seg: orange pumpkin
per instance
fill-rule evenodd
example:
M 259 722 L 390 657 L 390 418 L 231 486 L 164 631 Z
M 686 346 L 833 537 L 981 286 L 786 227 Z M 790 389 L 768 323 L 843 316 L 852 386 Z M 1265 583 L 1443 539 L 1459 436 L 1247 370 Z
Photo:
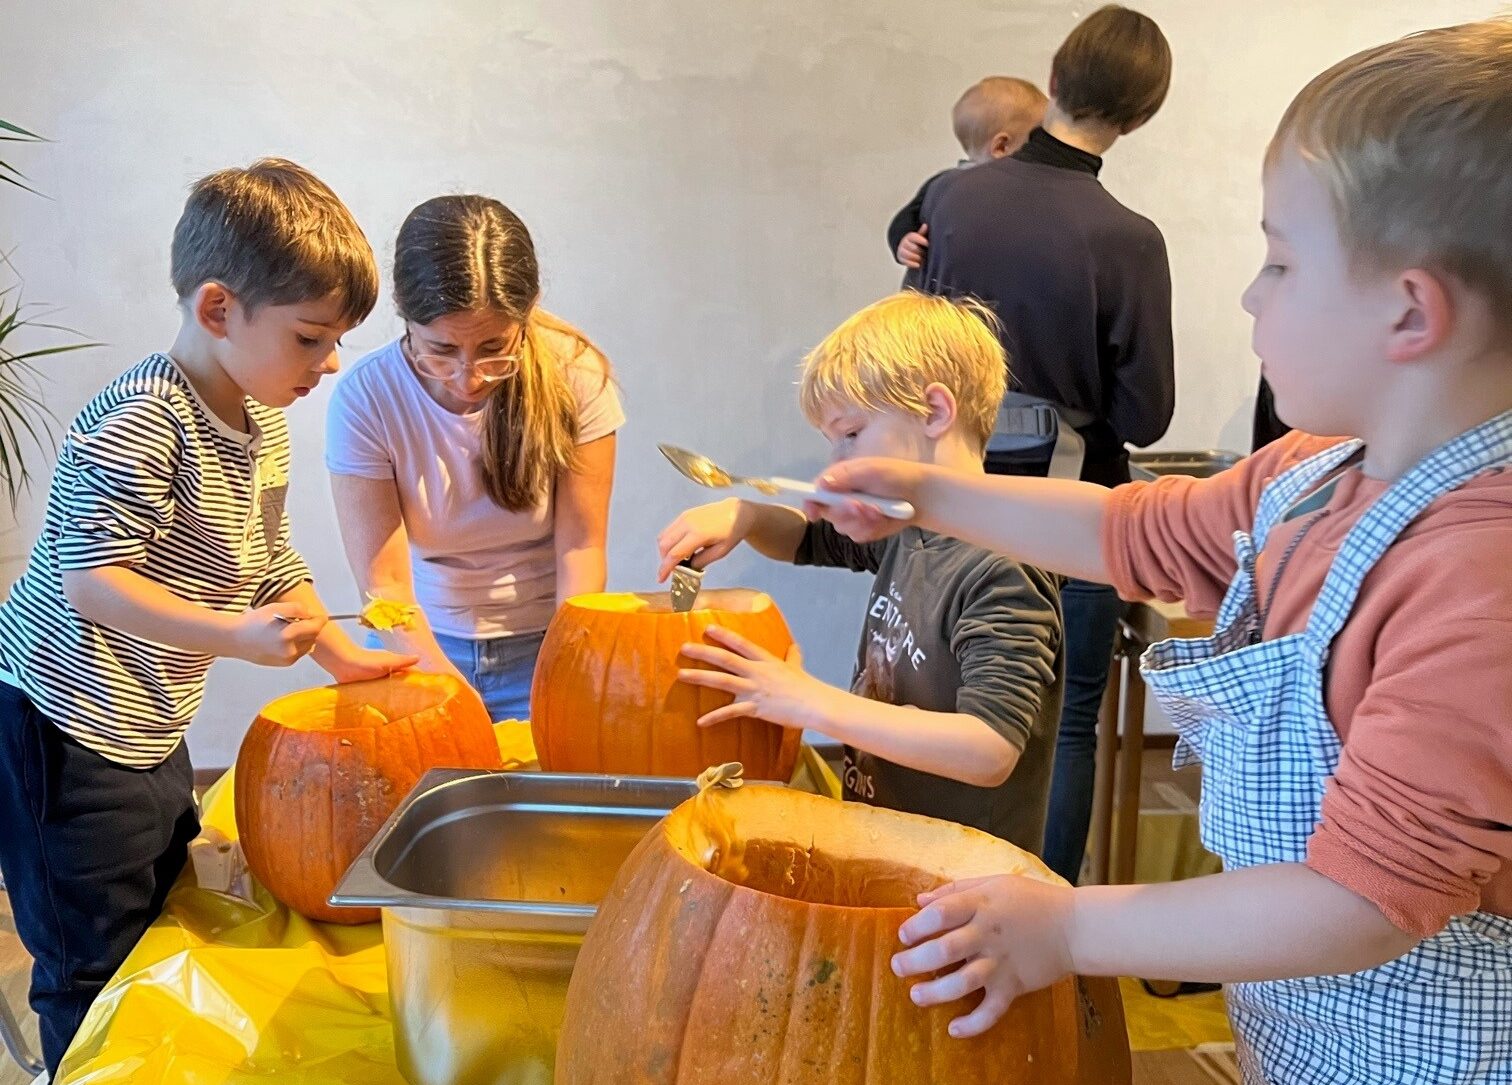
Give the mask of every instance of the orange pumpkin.
M 538 658 L 532 692 L 532 735 L 542 768 L 546 771 L 693 777 L 715 762 L 742 761 L 747 778 L 789 780 L 799 753 L 801 733 L 749 718 L 699 729 L 699 716 L 731 702 L 730 695 L 678 682 L 677 670 L 695 665 L 679 655 L 684 644 L 701 640 L 708 625 L 728 628 L 783 658 L 794 643 L 783 617 L 769 595 L 745 589 L 703 591 L 697 609 L 686 613 L 673 612 L 666 594 L 591 594 L 570 599 L 551 621 Z
M 491 722 L 476 692 L 453 676 L 409 672 L 392 677 L 305 690 L 279 698 L 264 707 L 247 732 L 238 754 L 235 782 L 235 818 L 249 869 L 279 902 L 310 919 L 349 924 L 377 920 L 377 909 L 332 908 L 327 901 L 344 872 L 422 775 L 432 767 L 498 769 L 501 761 Z
M 711 790 L 679 806 L 644 838 L 622 866 L 587 935 L 570 982 L 555 1071 L 555 1085 L 723 1085 L 778 1081 L 788 1085 L 860 1085 L 867 1082 L 974 1085 L 1117 1085 L 1131 1081 L 1130 1055 L 1116 980 L 1071 978 L 1015 1000 L 1006 1016 L 979 1038 L 951 1039 L 946 1026 L 975 1002 L 920 1009 L 909 1000 L 909 985 L 889 968 L 900 924 L 915 911 L 915 894 L 953 879 L 1005 872 L 1058 882 L 1038 859 L 984 833 L 941 821 L 765 786 Z

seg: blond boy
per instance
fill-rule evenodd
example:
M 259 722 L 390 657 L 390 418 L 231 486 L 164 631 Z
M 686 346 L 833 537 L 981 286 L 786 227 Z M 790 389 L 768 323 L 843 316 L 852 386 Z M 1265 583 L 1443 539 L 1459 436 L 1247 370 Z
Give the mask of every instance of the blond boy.
M 1512 1079 L 1512 561 L 1512 63 L 1512 20 L 1505 18 L 1418 34 L 1347 58 L 1312 81 L 1288 108 L 1266 154 L 1264 177 L 1265 262 L 1242 302 L 1254 319 L 1253 343 L 1282 415 L 1300 428 L 1221 476 L 1106 489 L 1068 481 L 967 477 L 909 463 L 854 462 L 832 468 L 828 484 L 913 500 L 923 523 L 1090 580 L 1110 582 L 1127 598 L 1184 598 L 1190 610 L 1217 614 L 1216 637 L 1155 646 L 1141 666 L 1181 734 L 1180 760 L 1203 762 L 1203 841 L 1224 859 L 1224 874 L 1165 886 L 1057 888 L 1005 877 L 939 889 L 900 931 L 899 976 L 929 976 L 913 992 L 927 1006 L 986 993 L 953 1029 L 965 1037 L 991 1026 L 1016 996 L 1067 974 L 1172 976 L 1225 983 L 1246 1082 L 1467 1085 Z M 875 538 L 887 526 L 849 502 L 832 514 L 856 538 Z
M 712 644 L 688 645 L 685 656 L 718 669 L 684 671 L 682 680 L 735 694 L 735 703 L 700 720 L 708 727 L 742 714 L 826 735 L 844 744 L 846 798 L 969 824 L 1034 851 L 1040 848 L 1060 697 L 1061 637 L 1057 583 L 1047 574 L 948 537 L 913 528 L 880 544 L 860 544 L 788 507 L 731 499 L 684 512 L 660 535 L 663 579 L 684 558 L 703 568 L 744 541 L 767 557 L 797 564 L 843 568 L 874 574 L 851 690 L 836 689 L 722 629 L 709 631 Z M 806 359 L 799 398 L 806 417 L 829 439 L 836 463 L 857 456 L 895 456 L 954 471 L 981 473 L 983 447 L 1003 392 L 1005 360 L 986 313 L 977 306 L 903 292 L 863 309 L 830 334 Z

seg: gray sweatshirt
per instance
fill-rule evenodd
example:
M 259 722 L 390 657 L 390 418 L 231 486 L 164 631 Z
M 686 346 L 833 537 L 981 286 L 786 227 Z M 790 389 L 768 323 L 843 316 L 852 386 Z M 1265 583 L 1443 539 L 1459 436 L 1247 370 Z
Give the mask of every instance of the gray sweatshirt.
M 962 713 L 979 719 L 1023 752 L 1009 780 L 994 788 L 979 787 L 898 765 L 865 751 L 846 747 L 844 785 L 847 799 L 948 820 L 982 829 L 1038 854 L 1042 846 L 1051 768 L 1061 706 L 1064 663 L 1058 580 L 1050 574 L 964 542 L 911 527 L 891 539 L 859 545 L 823 522 L 809 525 L 794 560 L 799 565 L 846 568 L 875 574 L 854 672 L 853 692 L 879 701 L 945 713 Z

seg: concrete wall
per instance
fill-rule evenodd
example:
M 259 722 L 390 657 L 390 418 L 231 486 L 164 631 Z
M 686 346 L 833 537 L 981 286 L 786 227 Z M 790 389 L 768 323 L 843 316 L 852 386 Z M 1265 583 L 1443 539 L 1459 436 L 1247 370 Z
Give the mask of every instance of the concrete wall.
M 656 530 L 697 493 L 662 464 L 653 447 L 663 439 L 706 450 L 733 465 L 807 477 L 824 462 L 825 449 L 794 408 L 793 367 L 803 351 L 852 310 L 894 288 L 899 277 L 882 241 L 885 223 L 925 176 L 956 159 L 947 110 L 963 87 L 985 73 L 1021 74 L 1045 85 L 1052 50 L 1092 5 L 1051 0 L 728 0 L 552 0 L 399 2 L 10 0 L 0 41 L 0 116 L 53 137 L 50 147 L 5 146 L 51 200 L 0 192 L 0 245 L 24 272 L 27 297 L 57 305 L 57 319 L 110 346 L 49 364 L 46 396 L 64 421 L 111 375 L 172 340 L 177 318 L 166 280 L 169 236 L 189 182 L 209 170 L 267 154 L 289 155 L 315 169 L 350 203 L 386 266 L 399 220 L 416 201 L 441 192 L 483 191 L 505 200 L 530 224 L 543 260 L 548 306 L 588 330 L 616 362 L 628 411 L 612 518 L 611 583 L 630 589 L 652 583 Z M 1111 191 L 1165 229 L 1174 269 L 1180 400 L 1166 447 L 1245 447 L 1256 369 L 1237 299 L 1260 257 L 1259 155 L 1285 103 L 1310 75 L 1351 51 L 1415 29 L 1489 15 L 1497 5 L 1475 0 L 1142 0 L 1170 37 L 1177 62 L 1170 96 L 1160 116 L 1111 152 L 1102 178 Z M 817 672 L 835 681 L 847 678 L 865 587 L 863 578 L 773 568 L 742 555 L 709 576 L 711 584 L 747 583 L 770 590 L 785 609 Z M 325 388 L 290 412 L 298 460 L 291 504 L 297 535 L 332 606 L 356 602 L 340 552 L 322 464 Z M 321 680 L 310 663 L 279 673 L 228 661 L 215 667 L 208 701 L 189 737 L 200 764 L 228 764 L 255 707 L 281 691 Z M 41 515 L 40 489 L 12 522 L 0 512 L 0 585 L 14 577 Z M 396 334 L 388 302 L 346 340 L 350 360 Z

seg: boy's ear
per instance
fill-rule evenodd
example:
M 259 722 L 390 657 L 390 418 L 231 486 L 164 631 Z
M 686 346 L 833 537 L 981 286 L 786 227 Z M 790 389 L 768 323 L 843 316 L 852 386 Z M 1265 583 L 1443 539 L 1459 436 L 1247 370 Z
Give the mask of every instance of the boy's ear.
M 1011 153 L 1015 146 L 1022 141 L 1018 139 L 1017 133 L 1006 131 L 999 131 L 992 139 L 988 148 L 989 156 L 994 159 L 1004 157 Z
M 954 393 L 941 383 L 931 383 L 924 390 L 924 399 L 927 410 L 925 418 L 925 434 L 932 439 L 939 439 L 953 428 L 958 418 L 958 404 Z
M 228 336 L 230 312 L 236 300 L 230 290 L 221 283 L 211 280 L 200 285 L 190 300 L 190 311 L 196 322 L 214 338 L 223 339 Z
M 1393 281 L 1392 324 L 1386 343 L 1387 360 L 1396 363 L 1409 363 L 1417 361 L 1440 346 L 1450 334 L 1455 319 L 1455 301 L 1449 286 L 1441 276 L 1427 269 L 1413 268 L 1400 273 Z

